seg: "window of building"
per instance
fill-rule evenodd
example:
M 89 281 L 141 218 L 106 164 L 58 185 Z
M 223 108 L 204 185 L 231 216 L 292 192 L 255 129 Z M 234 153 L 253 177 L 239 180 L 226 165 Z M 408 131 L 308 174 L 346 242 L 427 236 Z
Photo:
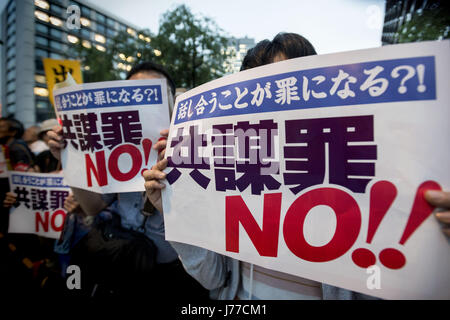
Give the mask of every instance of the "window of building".
M 34 87 L 34 94 L 40 96 L 44 97 L 48 97 L 49 93 L 47 88 L 38 87 Z
M 81 17 L 80 20 L 81 25 L 86 26 L 84 27 L 89 27 L 91 24 L 90 20 L 84 17 Z
M 91 13 L 90 9 L 88 7 L 82 6 L 81 8 L 81 12 L 83 16 L 90 17 Z
M 60 40 L 63 39 L 64 34 L 63 33 L 63 32 L 57 29 L 51 28 L 50 31 L 50 35 L 53 37 L 60 39 Z
M 77 43 L 79 41 L 78 37 L 72 35 L 68 35 L 67 38 L 70 43 Z
M 100 45 L 97 45 L 95 46 L 97 50 L 104 52 L 106 51 L 106 48 Z
M 108 29 L 107 28 L 106 33 L 109 38 L 114 38 L 117 34 L 118 32 L 116 30 L 112 29 Z
M 106 29 L 103 25 L 99 24 L 97 24 L 97 28 L 96 28 L 99 33 L 105 34 Z
M 37 10 L 35 10 L 35 17 L 40 20 L 45 22 L 49 22 L 50 21 L 50 17 L 45 13 L 41 11 Z
M 89 29 L 83 28 L 81 30 L 81 35 L 85 38 L 89 39 L 90 37 L 90 33 Z
M 106 20 L 106 17 L 103 15 L 99 13 L 97 13 L 96 16 L 96 20 L 101 23 L 105 24 Z
M 7 25 L 8 25 L 12 24 L 15 19 L 15 13 L 12 13 L 12 14 L 8 16 L 7 21 Z
M 11 103 L 13 104 L 9 104 L 7 107 L 7 111 L 8 115 L 12 115 L 15 114 L 16 108 L 15 103 Z
M 11 93 L 7 95 L 7 99 L 6 100 L 7 104 L 9 104 L 15 102 L 15 93 Z
M 40 23 L 36 23 L 36 31 L 46 34 L 48 33 L 48 29 L 49 29 L 47 26 Z
M 87 48 L 91 48 L 91 43 L 87 40 L 83 40 L 82 43 L 83 47 Z
M 8 14 L 11 14 L 15 9 L 15 1 L 11 1 L 8 6 L 7 11 Z
M 16 72 L 14 68 L 13 70 L 12 70 L 8 72 L 7 71 L 7 75 L 6 77 L 7 81 L 9 81 L 15 79 L 16 75 Z
M 34 2 L 35 6 L 36 6 L 43 9 L 48 10 L 50 6 L 48 2 L 43 0 L 35 0 Z
M 36 36 L 35 39 L 36 43 L 41 45 L 44 46 L 48 46 L 48 39 L 40 36 Z
M 56 26 L 58 27 L 62 27 L 63 25 L 63 21 L 60 19 L 52 16 L 49 18 L 51 23 Z
M 13 82 L 9 82 L 6 87 L 6 91 L 9 92 L 14 91 L 16 87 L 15 82 L 16 81 L 11 81 Z
M 15 34 L 14 34 L 10 36 L 9 35 L 7 42 L 7 47 L 10 47 L 14 45 L 15 43 Z
M 35 51 L 35 55 L 38 57 L 48 57 L 48 52 L 45 50 L 41 50 L 43 49 L 36 48 Z
M 60 16 L 64 16 L 65 10 L 61 7 L 57 5 L 52 4 L 50 9 L 52 13 L 55 13 Z
M 7 58 L 9 58 L 15 55 L 15 48 L 14 46 L 10 48 L 9 48 L 7 52 Z
M 11 59 L 7 62 L 6 68 L 8 72 L 9 69 L 13 69 L 15 65 L 15 59 L 13 58 Z
M 107 19 L 107 26 L 114 28 L 116 23 L 115 21 L 111 19 Z
M 50 58 L 55 59 L 61 60 L 65 58 L 61 55 L 57 53 L 53 52 L 50 53 Z
M 43 63 L 42 59 L 35 59 L 35 67 L 36 71 L 42 71 L 43 73 L 44 69 L 43 67 Z
M 96 41 L 101 43 L 105 43 L 106 42 L 106 38 L 104 36 L 99 34 L 95 34 L 94 39 Z
M 62 50 L 62 46 L 61 42 L 51 40 L 50 43 L 50 47 L 53 49 L 58 50 Z
M 47 101 L 39 100 L 36 103 L 36 108 L 39 109 L 44 110 L 49 108 L 49 103 Z
M 41 75 L 37 74 L 36 73 L 35 78 L 36 83 L 42 84 L 46 84 L 46 79 L 44 75 Z
M 12 24 L 8 27 L 7 32 L 7 36 L 8 36 L 12 35 L 15 31 L 15 24 Z

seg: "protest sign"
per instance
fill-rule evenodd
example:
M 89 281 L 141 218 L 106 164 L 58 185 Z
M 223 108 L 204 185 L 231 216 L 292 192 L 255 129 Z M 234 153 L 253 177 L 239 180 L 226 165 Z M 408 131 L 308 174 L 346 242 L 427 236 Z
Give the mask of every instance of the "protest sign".
M 63 136 L 67 144 L 62 153 L 62 162 L 67 185 L 101 193 L 144 191 L 144 182 L 141 172 L 156 163 L 157 154 L 151 147 L 160 138 L 159 131 L 169 126 L 169 110 L 166 79 L 150 79 L 148 80 L 134 80 L 91 83 L 66 87 L 55 89 L 55 104 L 63 129 Z
M 67 79 L 67 74 L 69 73 L 77 83 L 83 83 L 81 69 L 81 65 L 79 60 L 62 60 L 47 58 L 43 58 L 44 71 L 45 71 L 47 86 L 49 93 L 49 99 L 54 107 L 53 92 L 55 84 L 63 82 Z
M 10 190 L 17 195 L 17 201 L 10 210 L 9 225 L 8 233 L 23 233 L 36 234 L 45 237 L 58 239 L 63 228 L 66 212 L 64 208 L 64 202 L 69 194 L 70 189 L 64 182 L 63 175 L 59 174 L 39 173 L 30 173 L 14 171 L 10 171 Z
M 449 41 L 388 46 L 379 48 L 318 56 L 301 57 L 264 66 L 222 78 L 196 88 L 179 97 L 174 110 L 166 152 L 168 162 L 166 187 L 163 192 L 166 239 L 191 244 L 268 268 L 382 298 L 450 298 L 450 246 L 422 193 L 427 189 L 450 189 L 449 108 Z M 379 268 L 379 285 L 370 285 L 370 271 L 373 264 Z

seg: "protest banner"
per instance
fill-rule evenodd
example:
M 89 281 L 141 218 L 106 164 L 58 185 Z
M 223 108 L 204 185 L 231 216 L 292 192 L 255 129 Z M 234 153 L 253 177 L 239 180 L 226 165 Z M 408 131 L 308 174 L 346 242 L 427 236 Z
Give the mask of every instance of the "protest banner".
M 47 86 L 49 94 L 49 100 L 54 107 L 53 92 L 55 84 L 63 82 L 67 79 L 67 74 L 69 73 L 77 83 L 83 83 L 81 69 L 81 65 L 79 60 L 62 60 L 47 58 L 43 58 L 43 62 L 44 70 L 46 77 Z
M 61 155 L 64 175 L 68 185 L 99 193 L 127 192 L 144 191 L 144 181 L 142 175 L 142 171 L 150 168 L 156 162 L 157 154 L 151 147 L 160 138 L 159 131 L 169 126 L 169 109 L 166 79 L 150 79 L 148 80 L 132 80 L 91 83 L 54 89 L 56 111 L 62 123 L 63 136 L 67 144 Z
M 63 228 L 65 217 L 67 213 L 64 208 L 64 202 L 69 194 L 70 189 L 64 182 L 63 174 L 35 173 L 30 173 L 15 171 L 9 171 L 10 190 L 17 195 L 17 201 L 10 210 L 9 225 L 8 233 L 19 233 L 36 234 L 45 237 L 58 239 Z
M 450 190 L 449 107 L 449 41 L 397 45 L 342 53 L 297 58 L 256 68 L 218 79 L 189 91 L 178 98 L 172 119 L 166 153 L 168 162 L 166 187 L 163 192 L 166 239 L 198 246 L 244 261 L 282 272 L 387 299 L 409 299 L 450 298 L 450 246 L 437 221 L 432 215 L 433 209 L 424 199 L 423 194 L 426 189 Z M 379 268 L 378 285 L 370 285 L 370 273 L 374 265 Z

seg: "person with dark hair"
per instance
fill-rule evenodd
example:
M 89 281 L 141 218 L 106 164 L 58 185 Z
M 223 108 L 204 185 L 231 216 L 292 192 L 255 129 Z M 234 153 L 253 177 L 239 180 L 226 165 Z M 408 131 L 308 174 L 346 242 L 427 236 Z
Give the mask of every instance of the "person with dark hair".
M 6 158 L 9 159 L 10 170 L 21 171 L 28 171 L 33 170 L 33 167 L 35 159 L 34 155 L 29 148 L 25 141 L 21 139 L 24 132 L 24 128 L 21 122 L 13 118 L 0 118 L 0 144 L 4 146 Z
M 90 231 L 72 250 L 73 264 L 78 264 L 85 272 L 85 277 L 89 282 L 86 286 L 82 285 L 87 294 L 109 294 L 108 292 L 121 296 L 131 296 L 142 295 L 151 300 L 160 301 L 164 299 L 202 299 L 208 297 L 208 292 L 194 279 L 183 268 L 176 252 L 165 238 L 164 222 L 162 214 L 154 210 L 153 206 L 147 199 L 144 192 L 128 192 L 113 194 L 100 194 L 76 188 L 71 189 L 81 208 L 87 215 L 96 216 L 94 224 Z M 173 93 L 175 93 L 175 85 L 172 79 L 162 66 L 151 62 L 143 62 L 132 68 L 127 76 L 127 80 L 160 79 L 166 79 L 168 86 L 169 113 L 173 105 Z M 60 151 L 64 146 L 62 134 L 62 128 L 48 132 L 50 149 L 56 158 L 60 159 Z
M 278 33 L 271 42 L 266 48 L 262 62 L 264 64 L 273 63 L 289 59 L 300 57 L 308 56 L 317 54 L 315 49 L 311 43 L 307 39 L 300 35 L 295 33 Z
M 259 42 L 252 48 L 247 51 L 246 55 L 243 60 L 241 66 L 240 71 L 242 71 L 263 65 L 263 59 L 266 49 L 271 45 L 271 41 L 267 39 L 266 39 Z
M 175 83 L 171 77 L 163 66 L 158 64 L 151 61 L 148 61 L 137 64 L 127 73 L 126 79 L 129 80 L 149 79 L 153 74 L 157 78 L 164 78 L 168 81 L 168 86 L 170 89 L 173 96 L 175 95 L 176 87 Z
M 126 77 L 127 80 L 135 80 L 150 79 L 161 78 L 167 80 L 167 91 L 169 106 L 169 115 L 171 118 L 175 99 L 176 86 L 174 81 L 167 71 L 162 65 L 155 63 L 151 61 L 146 61 L 138 64 L 133 67 L 128 73 Z

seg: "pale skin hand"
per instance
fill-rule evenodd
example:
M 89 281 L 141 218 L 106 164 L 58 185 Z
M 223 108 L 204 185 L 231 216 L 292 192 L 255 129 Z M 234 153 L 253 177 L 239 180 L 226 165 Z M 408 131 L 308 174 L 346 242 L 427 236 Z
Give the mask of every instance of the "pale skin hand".
M 55 126 L 53 129 L 47 132 L 47 135 L 49 139 L 48 144 L 50 150 L 53 155 L 57 160 L 61 160 L 61 151 L 65 146 L 63 137 L 62 132 L 62 127 L 60 126 Z
M 15 193 L 11 192 L 7 192 L 3 203 L 3 207 L 8 208 L 12 207 L 16 201 L 17 199 L 17 195 Z
M 145 181 L 144 185 L 146 190 L 147 196 L 149 200 L 159 212 L 163 213 L 161 191 L 166 185 L 160 182 L 160 180 L 166 179 L 166 175 L 163 171 L 167 166 L 168 161 L 164 157 L 167 140 L 165 139 L 157 142 L 153 147 L 153 149 L 159 152 L 157 164 L 152 167 L 151 170 L 147 170 L 143 172 L 143 176 Z M 170 130 L 166 129 L 160 132 L 162 137 L 167 138 Z
M 76 212 L 77 210 L 80 211 L 80 205 L 78 201 L 76 201 L 75 197 L 72 193 L 65 199 L 64 204 L 64 209 L 68 212 Z
M 445 224 L 445 226 L 442 231 L 446 235 L 450 237 L 450 191 L 434 191 L 428 190 L 430 191 L 425 192 L 425 198 L 431 205 L 441 209 L 435 214 L 436 218 L 441 222 Z

